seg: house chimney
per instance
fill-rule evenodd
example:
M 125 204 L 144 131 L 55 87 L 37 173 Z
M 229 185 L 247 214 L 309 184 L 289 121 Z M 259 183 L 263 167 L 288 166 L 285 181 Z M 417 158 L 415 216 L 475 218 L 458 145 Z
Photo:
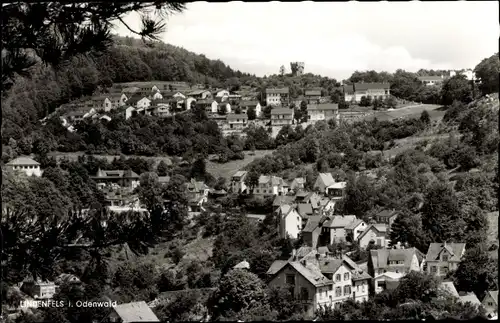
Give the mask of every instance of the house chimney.
M 306 266 L 306 260 L 304 259 L 299 262 L 304 266 Z
M 292 251 L 292 258 L 294 262 L 296 259 L 296 250 L 295 247 Z

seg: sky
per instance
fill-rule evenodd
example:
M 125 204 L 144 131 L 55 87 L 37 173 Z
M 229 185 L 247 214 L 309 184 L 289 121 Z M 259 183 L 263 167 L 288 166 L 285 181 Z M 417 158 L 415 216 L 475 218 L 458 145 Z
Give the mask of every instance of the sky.
M 187 9 L 168 18 L 166 31 L 160 36 L 163 41 L 206 56 L 211 59 L 219 59 L 234 69 L 261 76 L 279 73 L 280 66 L 284 65 L 288 73 L 292 61 L 305 62 L 305 71 L 342 80 L 347 78 L 356 70 L 371 70 L 393 72 L 399 68 L 414 72 L 420 69 L 455 69 L 474 68 L 481 60 L 498 52 L 499 28 L 499 2 L 495 1 L 375 2 L 370 3 L 350 2 L 297 2 L 293 3 L 271 2 L 252 3 L 236 1 L 225 3 L 196 2 L 187 4 Z M 139 14 L 131 13 L 123 20 L 133 28 L 140 29 Z M 116 24 L 115 32 L 123 36 L 134 36 L 122 25 Z

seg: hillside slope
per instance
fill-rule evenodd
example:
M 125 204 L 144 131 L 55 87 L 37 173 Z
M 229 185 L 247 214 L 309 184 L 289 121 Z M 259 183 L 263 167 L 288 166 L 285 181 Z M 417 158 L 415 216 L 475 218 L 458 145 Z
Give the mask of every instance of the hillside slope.
M 145 44 L 138 40 L 131 38 L 118 38 L 114 46 L 110 48 L 108 52 L 95 59 L 91 59 L 87 57 L 76 57 L 58 70 L 42 65 L 35 66 L 31 71 L 32 77 L 28 79 L 19 77 L 13 87 L 6 93 L 2 93 L 2 134 L 3 144 L 8 144 L 10 137 L 17 141 L 29 134 L 37 128 L 38 121 L 52 112 L 59 106 L 72 100 L 101 91 L 117 82 L 148 81 L 156 80 L 163 81 L 185 81 L 193 84 L 201 83 L 211 87 L 227 85 L 224 81 L 231 83 L 231 78 L 237 78 L 241 80 L 250 79 L 254 77 L 232 69 L 219 60 L 211 60 L 202 55 L 195 54 L 184 49 L 163 43 Z

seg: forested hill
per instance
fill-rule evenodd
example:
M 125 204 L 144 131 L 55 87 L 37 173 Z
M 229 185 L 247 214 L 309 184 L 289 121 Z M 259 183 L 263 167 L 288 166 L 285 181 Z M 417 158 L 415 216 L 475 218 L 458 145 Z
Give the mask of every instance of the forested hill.
M 150 81 L 154 80 L 167 81 L 185 81 L 193 84 L 200 83 L 213 87 L 229 86 L 233 83 L 247 83 L 256 77 L 232 69 L 219 60 L 210 60 L 203 55 L 199 55 L 178 47 L 162 43 L 143 43 L 140 39 L 116 37 L 114 46 L 110 48 L 108 52 L 99 57 L 94 58 L 80 57 L 73 59 L 63 67 L 56 71 L 41 64 L 34 67 L 31 73 L 31 79 L 19 79 L 8 93 L 2 93 L 2 140 L 5 145 L 10 138 L 17 140 L 33 131 L 39 120 L 51 113 L 60 105 L 75 99 L 101 91 L 115 82 Z

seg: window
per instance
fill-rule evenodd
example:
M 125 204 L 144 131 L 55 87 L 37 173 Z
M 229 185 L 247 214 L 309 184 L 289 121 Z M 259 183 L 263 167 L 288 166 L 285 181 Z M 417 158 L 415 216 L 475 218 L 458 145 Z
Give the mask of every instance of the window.
M 335 303 L 334 308 L 336 309 L 340 309 L 340 304 L 341 306 L 340 302 L 336 302 L 338 303 Z
M 441 268 L 441 273 L 443 274 L 447 274 L 449 270 L 450 269 L 446 266 L 445 266 Z
M 333 286 L 331 284 L 329 287 L 330 292 L 331 291 L 333 290 Z
M 295 275 L 291 274 L 287 274 L 286 277 L 286 284 L 291 285 L 295 285 Z
M 359 292 L 360 288 L 359 289 L 360 285 L 357 285 L 356 288 L 356 292 Z
M 345 273 L 344 276 L 344 281 L 349 280 L 349 273 Z
M 386 281 L 380 281 L 377 283 L 377 287 L 381 288 L 385 288 L 386 283 L 384 282 Z
M 349 285 L 345 286 L 344 287 L 344 295 L 350 295 L 351 293 L 351 286 Z
M 340 297 L 342 293 L 341 287 L 337 287 L 335 291 L 335 297 Z
M 437 273 L 437 266 L 431 266 L 431 273 Z
M 449 260 L 449 256 L 447 255 L 442 255 L 442 261 L 448 261 Z
M 301 299 L 304 300 L 309 300 L 309 292 L 307 288 L 302 287 L 301 290 Z
M 366 288 L 365 290 L 366 286 L 364 283 L 362 286 L 362 292 L 365 292 L 366 290 Z
M 336 282 L 341 281 L 341 275 L 339 274 L 337 274 L 335 280 L 338 281 Z

